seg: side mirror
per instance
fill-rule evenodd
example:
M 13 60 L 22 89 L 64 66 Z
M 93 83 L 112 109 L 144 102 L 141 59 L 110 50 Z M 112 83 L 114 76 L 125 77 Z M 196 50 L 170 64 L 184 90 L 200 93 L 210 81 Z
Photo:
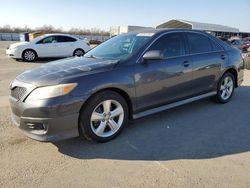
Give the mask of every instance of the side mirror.
M 153 51 L 149 51 L 144 54 L 143 57 L 144 60 L 162 60 L 163 58 L 163 57 L 162 53 L 158 50 L 151 50 Z

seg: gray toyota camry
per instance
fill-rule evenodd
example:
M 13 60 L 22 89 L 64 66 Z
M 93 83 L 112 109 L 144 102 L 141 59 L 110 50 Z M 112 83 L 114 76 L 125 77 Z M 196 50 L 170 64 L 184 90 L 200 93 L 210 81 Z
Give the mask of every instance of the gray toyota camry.
M 126 125 L 128 119 L 135 119 L 204 98 L 210 97 L 219 103 L 227 103 L 231 98 L 235 89 L 242 83 L 244 66 L 240 51 L 232 47 L 220 40 L 206 33 L 192 30 L 169 29 L 171 30 L 147 30 L 125 34 L 112 38 L 90 51 L 83 57 L 71 58 L 55 61 L 27 71 L 16 77 L 10 85 L 10 100 L 13 121 L 27 136 L 40 141 L 53 141 L 78 136 L 99 142 L 106 142 L 116 137 Z

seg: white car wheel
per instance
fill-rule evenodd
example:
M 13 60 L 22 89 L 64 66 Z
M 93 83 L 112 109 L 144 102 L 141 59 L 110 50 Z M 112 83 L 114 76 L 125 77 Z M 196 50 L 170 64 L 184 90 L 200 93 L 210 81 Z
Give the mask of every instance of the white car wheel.
M 84 55 L 86 53 L 81 49 L 76 49 L 73 54 L 73 56 L 77 56 L 80 57 Z
M 25 50 L 23 53 L 23 59 L 26 61 L 31 62 L 35 60 L 36 58 L 36 53 L 32 50 Z

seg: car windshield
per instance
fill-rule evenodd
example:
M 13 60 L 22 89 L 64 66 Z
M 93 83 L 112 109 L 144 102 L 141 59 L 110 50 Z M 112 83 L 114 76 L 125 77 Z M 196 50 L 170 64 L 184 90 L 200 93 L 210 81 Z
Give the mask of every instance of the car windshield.
M 103 43 L 98 46 L 87 53 L 86 53 L 84 57 L 91 58 L 112 59 L 125 60 L 132 56 L 133 55 L 143 46 L 147 43 L 154 34 L 155 33 L 138 33 L 136 34 L 127 34 L 114 37 Z

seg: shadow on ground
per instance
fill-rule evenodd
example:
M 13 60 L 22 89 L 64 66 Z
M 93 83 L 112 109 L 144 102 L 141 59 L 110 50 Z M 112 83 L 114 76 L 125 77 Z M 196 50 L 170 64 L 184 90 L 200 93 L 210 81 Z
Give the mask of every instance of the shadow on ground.
M 249 114 L 250 94 L 250 87 L 242 86 L 236 90 L 231 102 L 224 105 L 216 104 L 207 99 L 199 101 L 189 104 L 138 120 L 127 126 L 119 137 L 112 141 L 102 144 L 91 143 L 87 141 L 83 141 L 79 138 L 72 139 L 54 143 L 58 148 L 59 152 L 72 157 L 80 159 L 106 159 L 129 160 L 165 160 L 188 159 L 205 159 L 246 152 L 250 151 L 250 118 Z
M 19 59 L 15 61 L 22 63 L 30 63 L 28 64 L 33 63 L 47 63 L 53 61 L 60 60 L 61 59 L 65 59 L 63 58 L 39 58 L 37 59 L 33 62 L 26 62 L 22 60 L 19 60 Z

